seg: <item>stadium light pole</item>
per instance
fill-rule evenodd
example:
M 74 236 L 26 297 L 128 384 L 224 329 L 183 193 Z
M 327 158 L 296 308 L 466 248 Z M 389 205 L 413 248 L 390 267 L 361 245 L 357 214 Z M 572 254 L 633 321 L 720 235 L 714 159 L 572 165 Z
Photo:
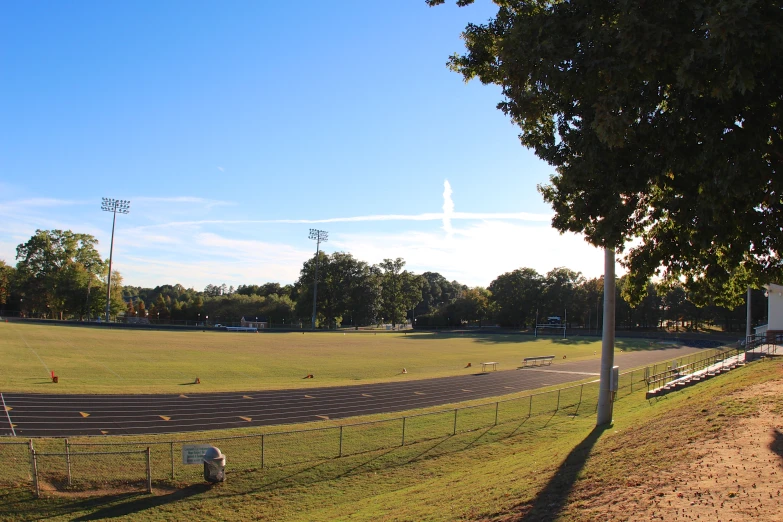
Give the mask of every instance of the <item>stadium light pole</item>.
M 315 330 L 316 326 L 317 297 L 318 270 L 320 247 L 320 242 L 326 242 L 328 239 L 328 232 L 316 229 L 310 229 L 309 239 L 317 241 L 317 248 L 315 262 L 314 288 L 312 320 L 312 329 Z
M 615 251 L 607 248 L 605 252 L 603 329 L 602 338 L 602 350 L 597 418 L 596 426 L 600 426 L 612 423 L 613 407 L 612 375 L 614 363 L 615 327 Z
M 102 198 L 101 209 L 113 213 L 113 219 L 111 241 L 110 252 L 109 269 L 107 283 L 107 297 L 105 313 L 106 315 L 106 322 L 108 323 L 110 319 L 110 301 L 111 279 L 114 235 L 117 213 L 128 214 L 129 212 L 130 201 L 126 200 L 118 200 L 111 198 Z

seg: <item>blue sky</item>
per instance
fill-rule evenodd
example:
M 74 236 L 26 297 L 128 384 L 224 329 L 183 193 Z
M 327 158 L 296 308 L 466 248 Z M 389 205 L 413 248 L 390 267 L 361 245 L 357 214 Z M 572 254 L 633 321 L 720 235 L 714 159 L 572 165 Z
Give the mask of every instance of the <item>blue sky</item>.
M 113 262 L 128 284 L 147 286 L 177 282 L 198 288 L 212 284 L 292 283 L 316 245 L 307 238 L 310 227 L 329 231 L 325 251 L 347 251 L 370 263 L 401 256 L 416 273 L 431 270 L 466 284 L 486 286 L 500 274 L 527 265 L 542 273 L 563 265 L 593 277 L 602 273 L 602 254 L 575 235 L 560 235 L 549 226 L 551 210 L 535 189 L 553 170 L 518 143 L 517 130 L 495 106 L 501 99 L 498 87 L 465 82 L 445 66 L 448 56 L 464 49 L 459 35 L 467 23 L 487 21 L 496 10 L 488 0 L 460 9 L 452 3 L 429 9 L 422 0 L 369 1 L 211 2 L 170 0 L 166 2 L 5 2 L 0 5 L 0 259 L 14 264 L 15 248 L 39 229 L 64 228 L 97 236 L 101 253 L 108 258 L 112 216 L 100 210 L 101 196 L 131 200 L 131 214 L 118 217 Z

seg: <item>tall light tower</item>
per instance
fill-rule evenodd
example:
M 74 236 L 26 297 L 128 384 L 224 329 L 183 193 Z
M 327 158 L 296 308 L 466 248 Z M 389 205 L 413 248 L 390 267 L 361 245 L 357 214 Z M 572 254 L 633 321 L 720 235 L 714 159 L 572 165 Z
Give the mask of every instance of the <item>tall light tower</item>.
M 107 284 L 107 297 L 105 313 L 106 313 L 106 322 L 109 322 L 110 318 L 110 301 L 111 279 L 113 248 L 114 233 L 117 213 L 128 214 L 129 212 L 130 201 L 126 200 L 118 200 L 110 198 L 102 198 L 101 209 L 113 213 L 113 219 L 110 252 L 109 268 Z
M 328 232 L 310 228 L 309 239 L 317 241 L 316 262 L 315 266 L 314 287 L 312 323 L 312 329 L 315 330 L 316 326 L 317 297 L 318 267 L 320 247 L 320 242 L 326 242 L 328 239 Z

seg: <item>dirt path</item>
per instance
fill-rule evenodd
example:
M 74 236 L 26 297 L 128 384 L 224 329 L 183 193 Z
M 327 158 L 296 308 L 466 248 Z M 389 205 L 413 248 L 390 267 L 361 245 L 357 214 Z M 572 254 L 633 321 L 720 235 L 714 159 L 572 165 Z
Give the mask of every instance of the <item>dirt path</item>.
M 689 520 L 734 522 L 745 521 L 783 521 L 783 379 L 752 386 L 732 396 L 741 404 L 747 404 L 756 413 L 739 418 L 715 437 L 699 442 L 696 460 L 673 466 L 667 476 L 668 484 L 662 485 L 657 480 L 653 486 L 648 480 L 640 485 L 617 489 L 600 496 L 600 505 L 591 506 L 589 519 L 598 520 L 647 521 L 652 520 L 680 521 Z

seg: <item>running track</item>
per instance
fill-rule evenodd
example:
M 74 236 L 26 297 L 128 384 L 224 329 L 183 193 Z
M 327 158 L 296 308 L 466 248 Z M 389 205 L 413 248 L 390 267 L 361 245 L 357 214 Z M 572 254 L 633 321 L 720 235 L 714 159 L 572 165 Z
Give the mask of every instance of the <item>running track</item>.
M 364 385 L 287 390 L 257 391 L 206 394 L 190 393 L 179 395 L 62 395 L 0 393 L 5 415 L 0 420 L 0 435 L 22 437 L 172 433 L 203 430 L 296 423 L 400 411 L 497 396 L 555 385 L 562 385 L 592 377 L 598 379 L 600 360 L 568 362 L 557 361 L 551 366 L 533 369 L 520 369 L 472 374 L 454 377 L 401 381 Z M 701 348 L 687 347 L 674 347 L 665 349 L 615 354 L 615 362 L 622 371 L 662 361 L 667 361 L 697 352 Z

